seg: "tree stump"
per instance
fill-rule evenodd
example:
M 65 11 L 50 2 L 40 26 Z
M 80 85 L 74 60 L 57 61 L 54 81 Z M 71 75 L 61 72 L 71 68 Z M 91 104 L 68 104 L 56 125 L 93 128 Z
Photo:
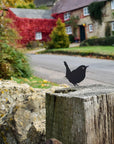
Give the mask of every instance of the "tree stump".
M 59 140 L 64 144 L 113 144 L 114 132 L 113 134 L 114 126 L 113 127 L 114 119 L 114 87 L 101 85 L 93 85 L 91 86 L 86 86 L 59 90 L 54 92 L 55 93 L 47 93 L 46 96 L 46 137 L 47 139 L 51 138 L 55 138 Z

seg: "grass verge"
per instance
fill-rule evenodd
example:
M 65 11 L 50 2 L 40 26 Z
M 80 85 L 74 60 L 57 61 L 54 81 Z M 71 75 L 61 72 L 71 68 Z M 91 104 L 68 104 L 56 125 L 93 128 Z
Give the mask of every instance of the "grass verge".
M 58 84 L 51 82 L 47 80 L 44 80 L 35 76 L 31 76 L 30 78 L 18 78 L 12 77 L 12 80 L 16 81 L 17 83 L 22 84 L 26 83 L 32 87 L 35 88 L 40 88 L 44 89 L 51 88 L 53 86 L 58 86 Z
M 110 59 L 114 59 L 114 46 L 88 46 L 84 47 L 79 47 L 67 48 L 53 49 L 49 49 L 39 53 L 46 53 L 61 54 L 76 55 L 85 56 L 94 57 L 101 58 Z

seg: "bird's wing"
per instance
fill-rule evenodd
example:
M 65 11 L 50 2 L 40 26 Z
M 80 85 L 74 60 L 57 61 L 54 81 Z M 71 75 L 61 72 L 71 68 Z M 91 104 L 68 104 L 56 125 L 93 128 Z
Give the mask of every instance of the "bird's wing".
M 76 69 L 72 70 L 73 71 L 70 73 L 75 74 L 77 75 L 80 74 L 80 70 L 79 69 Z

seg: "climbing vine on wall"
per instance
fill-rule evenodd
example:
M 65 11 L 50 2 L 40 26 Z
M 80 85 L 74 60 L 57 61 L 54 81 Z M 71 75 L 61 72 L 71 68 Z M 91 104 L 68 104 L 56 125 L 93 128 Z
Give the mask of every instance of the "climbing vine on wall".
M 22 38 L 20 42 L 22 45 L 26 45 L 28 42 L 36 40 L 35 39 L 35 33 L 38 32 L 42 32 L 42 41 L 47 41 L 49 39 L 49 35 L 51 32 L 53 28 L 56 24 L 56 20 L 52 19 L 37 19 L 27 18 L 23 18 L 17 17 L 9 8 L 8 10 L 7 17 L 12 19 L 15 26 L 16 26 L 17 30 L 21 36 Z
M 71 16 L 68 22 L 67 20 L 65 23 L 66 25 L 70 25 L 72 27 L 73 35 L 75 38 L 77 36 L 76 33 L 78 26 L 77 24 L 79 20 L 79 17 L 77 16 Z
M 88 7 L 91 19 L 94 21 L 96 21 L 100 23 L 101 24 L 102 23 L 103 15 L 102 9 L 103 9 L 106 3 L 107 2 L 102 1 L 100 2 L 95 2 L 91 3 Z

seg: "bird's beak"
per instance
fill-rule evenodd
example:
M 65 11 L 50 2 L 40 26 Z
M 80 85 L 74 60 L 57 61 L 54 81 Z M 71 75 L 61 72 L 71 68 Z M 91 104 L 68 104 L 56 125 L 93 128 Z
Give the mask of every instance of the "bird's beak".
M 87 69 L 89 66 L 86 66 Z

